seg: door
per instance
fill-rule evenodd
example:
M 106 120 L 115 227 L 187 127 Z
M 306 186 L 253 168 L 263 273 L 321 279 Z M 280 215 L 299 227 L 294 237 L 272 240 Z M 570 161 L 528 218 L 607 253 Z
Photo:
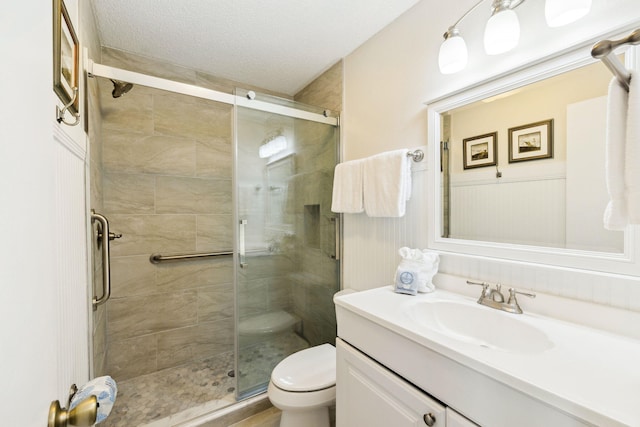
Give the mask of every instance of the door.
M 236 204 L 236 294 L 237 330 L 236 372 L 238 376 L 238 396 L 243 397 L 265 390 L 274 366 L 289 354 L 310 346 L 334 341 L 336 335 L 335 318 L 332 297 L 339 288 L 339 264 L 336 215 L 330 211 L 333 175 L 338 153 L 338 127 L 330 119 L 308 107 L 301 109 L 299 104 L 277 105 L 269 97 L 260 96 L 236 108 L 235 200 Z M 253 108 L 253 102 L 268 101 L 267 110 Z

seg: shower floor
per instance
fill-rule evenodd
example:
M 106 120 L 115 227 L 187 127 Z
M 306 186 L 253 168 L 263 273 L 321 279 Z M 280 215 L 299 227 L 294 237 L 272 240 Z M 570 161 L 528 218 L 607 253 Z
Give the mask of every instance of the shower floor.
M 107 427 L 132 427 L 148 425 L 167 426 L 173 425 L 168 418 L 181 414 L 187 419 L 198 415 L 198 409 L 207 411 L 226 406 L 235 402 L 235 379 L 228 376 L 228 372 L 233 369 L 233 353 L 229 352 L 219 356 L 137 377 L 128 380 L 118 381 L 118 392 L 116 402 L 111 414 L 101 425 Z M 187 410 L 189 414 L 182 414 Z M 159 420 L 167 421 L 155 423 Z
M 236 379 L 228 376 L 229 371 L 234 369 L 233 353 L 229 352 L 215 357 L 118 382 L 118 391 L 116 403 L 109 417 L 100 425 L 106 427 L 169 427 L 181 422 L 212 412 L 236 402 L 235 395 Z M 277 363 L 289 354 L 308 347 L 308 342 L 295 334 L 290 334 L 269 342 L 259 343 L 242 350 L 240 363 L 243 368 L 239 379 L 242 389 L 246 389 L 263 384 L 269 379 L 271 371 Z

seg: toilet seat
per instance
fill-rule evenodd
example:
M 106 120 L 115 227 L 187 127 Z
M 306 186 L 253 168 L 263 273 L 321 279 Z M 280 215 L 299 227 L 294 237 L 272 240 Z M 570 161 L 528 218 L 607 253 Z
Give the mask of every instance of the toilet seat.
M 323 344 L 294 353 L 283 360 L 272 370 L 271 381 L 275 386 L 285 391 L 296 392 L 309 392 L 326 389 L 335 386 L 336 380 L 336 354 L 335 347 L 329 344 Z

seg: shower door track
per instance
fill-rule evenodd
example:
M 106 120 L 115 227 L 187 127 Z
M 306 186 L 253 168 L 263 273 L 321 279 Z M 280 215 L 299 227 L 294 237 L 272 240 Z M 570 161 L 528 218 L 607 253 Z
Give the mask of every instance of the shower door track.
M 282 115 L 337 126 L 339 122 L 338 118 L 285 106 L 272 103 L 230 94 L 185 83 L 170 80 L 117 68 L 89 61 L 87 69 L 89 77 L 102 77 L 167 91 L 214 101 Z

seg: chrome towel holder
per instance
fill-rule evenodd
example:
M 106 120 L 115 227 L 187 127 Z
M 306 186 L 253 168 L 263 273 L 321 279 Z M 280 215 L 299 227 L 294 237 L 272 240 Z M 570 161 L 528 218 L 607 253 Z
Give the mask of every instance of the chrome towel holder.
M 626 37 L 616 40 L 603 40 L 596 43 L 591 50 L 592 57 L 599 59 L 607 66 L 627 92 L 629 91 L 629 86 L 631 78 L 631 74 L 617 58 L 613 51 L 620 46 L 627 44 L 636 45 L 640 44 L 640 29 L 636 29 Z
M 415 162 L 421 162 L 424 158 L 424 153 L 423 151 L 418 149 L 418 150 L 413 151 L 409 151 L 407 154 L 408 157 L 412 157 L 412 160 Z

